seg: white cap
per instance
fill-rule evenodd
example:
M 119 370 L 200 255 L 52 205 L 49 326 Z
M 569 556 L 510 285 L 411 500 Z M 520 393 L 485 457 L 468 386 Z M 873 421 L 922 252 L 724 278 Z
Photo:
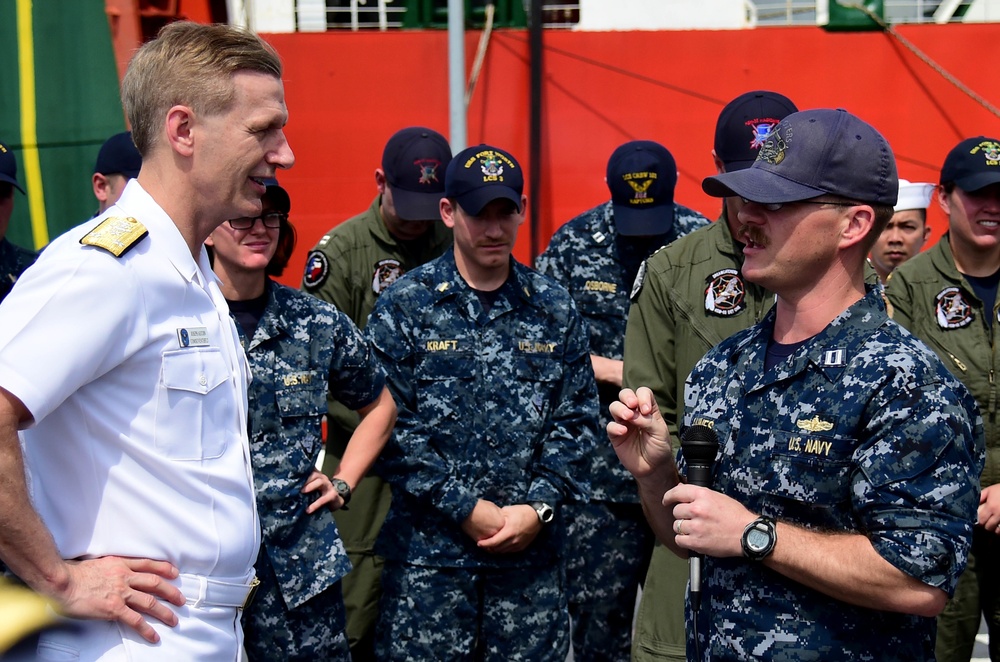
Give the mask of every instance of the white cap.
M 899 179 L 898 201 L 894 207 L 895 212 L 906 210 L 922 209 L 926 210 L 929 205 L 935 185 L 930 183 L 912 183 L 904 179 Z

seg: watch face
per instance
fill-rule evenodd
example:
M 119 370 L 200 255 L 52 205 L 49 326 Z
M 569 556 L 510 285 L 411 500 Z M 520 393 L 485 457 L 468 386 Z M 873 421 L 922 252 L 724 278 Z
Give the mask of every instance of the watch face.
M 551 522 L 554 518 L 554 509 L 546 503 L 538 503 L 532 507 L 534 507 L 538 515 L 539 519 L 543 524 Z
M 754 527 L 748 531 L 746 538 L 747 545 L 752 551 L 759 552 L 766 550 L 771 541 L 771 537 L 767 531 Z

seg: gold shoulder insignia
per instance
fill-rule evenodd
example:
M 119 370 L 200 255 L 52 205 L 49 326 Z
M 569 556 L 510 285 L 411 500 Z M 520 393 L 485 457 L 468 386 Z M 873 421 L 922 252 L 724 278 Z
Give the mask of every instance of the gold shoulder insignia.
M 796 424 L 798 428 L 811 432 L 822 432 L 831 430 L 833 427 L 833 423 L 821 420 L 818 416 L 814 416 L 814 418 L 803 421 L 797 421 Z
M 147 229 L 133 217 L 108 217 L 80 240 L 81 244 L 99 247 L 119 257 L 133 247 L 148 234 Z

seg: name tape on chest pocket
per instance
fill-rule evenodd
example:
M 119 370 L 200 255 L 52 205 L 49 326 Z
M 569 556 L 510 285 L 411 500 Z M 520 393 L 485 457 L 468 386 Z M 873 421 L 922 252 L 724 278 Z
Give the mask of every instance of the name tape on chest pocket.
M 544 342 L 529 340 L 517 340 L 517 348 L 519 351 L 531 354 L 550 354 L 555 351 L 556 343 L 552 342 Z
M 209 339 L 206 327 L 189 327 L 185 328 L 178 328 L 177 333 L 178 341 L 181 348 L 196 347 L 206 347 L 210 345 Z

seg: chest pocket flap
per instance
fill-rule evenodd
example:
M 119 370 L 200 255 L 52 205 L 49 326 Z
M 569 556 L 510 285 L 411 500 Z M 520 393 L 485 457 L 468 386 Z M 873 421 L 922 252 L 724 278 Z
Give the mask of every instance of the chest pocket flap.
M 228 371 L 220 350 L 213 348 L 204 349 L 187 349 L 164 354 L 162 368 L 162 381 L 165 388 L 187 391 L 204 395 L 225 382 L 229 376 Z

